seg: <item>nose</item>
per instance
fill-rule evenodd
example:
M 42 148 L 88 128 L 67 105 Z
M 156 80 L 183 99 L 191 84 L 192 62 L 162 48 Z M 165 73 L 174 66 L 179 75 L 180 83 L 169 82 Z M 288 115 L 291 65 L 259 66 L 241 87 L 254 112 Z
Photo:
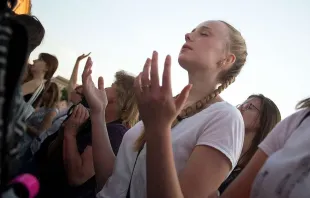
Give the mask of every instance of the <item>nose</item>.
M 192 41 L 191 34 L 192 33 L 186 33 L 185 36 L 185 40 L 186 42 L 191 41 Z

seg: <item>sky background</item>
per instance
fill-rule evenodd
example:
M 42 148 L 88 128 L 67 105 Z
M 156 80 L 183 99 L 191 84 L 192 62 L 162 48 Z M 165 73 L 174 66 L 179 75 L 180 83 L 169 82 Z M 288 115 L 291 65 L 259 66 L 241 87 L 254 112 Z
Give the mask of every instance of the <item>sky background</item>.
M 116 1 L 98 0 L 32 0 L 32 14 L 38 17 L 46 29 L 46 34 L 42 44 L 30 57 L 34 60 L 41 51 L 56 55 L 59 60 L 59 67 L 56 74 L 68 78 L 70 77 L 76 58 L 81 54 L 90 52 L 94 63 L 93 74 L 95 81 L 100 75 L 104 77 L 106 86 L 110 85 L 113 81 L 115 71 L 122 69 L 136 75 L 141 71 L 147 57 L 151 56 L 153 50 L 158 50 L 162 71 L 164 57 L 169 53 L 172 57 L 172 69 L 173 93 L 178 93 L 188 82 L 187 73 L 178 64 L 177 59 L 180 49 L 184 43 L 184 34 L 190 31 L 203 21 L 218 19 L 227 21 L 239 30 L 245 38 L 248 49 L 248 60 L 236 82 L 223 92 L 222 97 L 233 105 L 241 103 L 251 94 L 261 93 L 273 100 L 279 108 L 283 118 L 294 112 L 296 103 L 303 98 L 310 96 L 309 84 L 310 78 L 310 0 L 304 0 L 263 0 L 252 2 L 244 0 L 220 0 L 216 1 L 204 0 L 194 0 L 190 1 L 180 0 L 120 0 Z M 84 65 L 82 61 L 79 73 L 79 78 Z

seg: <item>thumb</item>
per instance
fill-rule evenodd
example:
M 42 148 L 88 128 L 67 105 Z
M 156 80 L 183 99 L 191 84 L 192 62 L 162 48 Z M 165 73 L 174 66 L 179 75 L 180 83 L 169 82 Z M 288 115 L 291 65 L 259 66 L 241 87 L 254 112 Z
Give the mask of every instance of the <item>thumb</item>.
M 178 112 L 182 110 L 188 97 L 190 91 L 192 87 L 192 85 L 190 84 L 186 86 L 185 86 L 181 92 L 178 96 L 175 101 L 176 108 Z
M 104 81 L 103 77 L 99 77 L 98 80 L 98 89 L 100 90 L 104 90 Z

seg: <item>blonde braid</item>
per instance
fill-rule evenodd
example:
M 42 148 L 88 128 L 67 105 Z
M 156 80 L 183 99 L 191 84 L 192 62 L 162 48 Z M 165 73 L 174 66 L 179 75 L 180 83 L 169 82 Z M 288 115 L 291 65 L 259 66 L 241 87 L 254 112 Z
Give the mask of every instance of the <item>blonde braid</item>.
M 224 90 L 231 84 L 235 81 L 235 77 L 231 77 L 223 83 L 215 90 L 209 95 L 198 101 L 192 105 L 182 110 L 182 111 L 178 117 L 176 118 L 172 124 L 171 129 L 184 119 L 192 116 L 198 113 L 204 109 L 207 108 L 210 102 L 211 101 L 215 98 Z M 143 131 L 136 141 L 134 145 L 134 150 L 138 152 L 141 148 L 142 149 L 146 141 L 145 138 L 145 132 L 143 129 Z M 192 109 L 196 108 L 195 109 L 195 110 Z

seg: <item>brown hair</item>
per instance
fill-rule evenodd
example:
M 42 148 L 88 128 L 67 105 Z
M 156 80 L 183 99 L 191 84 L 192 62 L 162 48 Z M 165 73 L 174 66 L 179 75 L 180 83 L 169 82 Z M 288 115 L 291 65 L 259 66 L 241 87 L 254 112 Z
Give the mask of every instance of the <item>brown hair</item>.
M 239 162 L 239 166 L 244 167 L 246 166 L 253 156 L 257 150 L 259 144 L 260 144 L 276 125 L 277 123 L 281 121 L 281 115 L 279 110 L 276 104 L 270 99 L 261 94 L 257 94 L 259 95 L 252 95 L 247 98 L 249 99 L 253 98 L 257 98 L 261 100 L 261 105 L 260 112 L 258 118 L 260 122 L 260 126 L 256 132 L 251 144 L 250 148 L 240 157 Z
M 307 98 L 297 103 L 296 108 L 297 109 L 309 108 L 310 106 L 310 98 Z
M 221 85 L 209 95 L 202 99 L 198 101 L 194 104 L 182 110 L 180 114 L 174 122 L 172 126 L 173 128 L 177 124 L 183 119 L 192 116 L 201 111 L 208 106 L 208 103 L 221 93 L 225 89 L 231 84 L 235 81 L 235 77 L 239 74 L 242 68 L 246 61 L 247 55 L 247 49 L 245 41 L 240 32 L 232 26 L 226 22 L 220 21 L 226 25 L 229 29 L 229 40 L 227 43 L 227 51 L 235 55 L 236 59 L 234 63 L 228 71 L 223 72 L 220 76 L 219 81 Z M 134 146 L 134 150 L 136 151 L 140 150 L 143 146 L 145 142 L 145 136 L 144 131 L 136 141 Z M 217 63 L 221 65 L 221 62 Z
M 119 109 L 120 117 L 125 125 L 131 127 L 137 123 L 138 122 L 139 110 L 138 112 L 137 102 L 135 96 L 134 85 L 135 77 L 122 70 L 115 73 L 115 81 L 117 97 L 117 105 Z
M 43 60 L 46 64 L 48 68 L 48 70 L 43 78 L 48 80 L 51 79 L 58 67 L 58 59 L 54 56 L 50 54 L 46 53 L 41 53 L 39 56 L 39 58 Z
M 58 67 L 58 59 L 54 56 L 50 54 L 46 53 L 42 53 L 39 55 L 39 59 L 41 59 L 46 63 L 48 70 L 45 75 L 44 78 L 45 80 L 50 81 Z M 33 77 L 30 71 L 29 72 L 28 70 L 27 77 L 26 76 L 23 83 L 27 82 L 33 79 Z M 29 70 L 29 66 L 26 68 Z
M 60 97 L 60 92 L 57 84 L 53 82 L 52 82 L 48 84 L 50 85 L 46 85 L 46 92 L 45 90 L 44 94 L 49 94 L 49 98 L 47 100 L 44 96 L 43 94 L 42 98 L 44 107 L 48 108 L 52 108 L 56 106 L 56 105 L 59 101 Z

